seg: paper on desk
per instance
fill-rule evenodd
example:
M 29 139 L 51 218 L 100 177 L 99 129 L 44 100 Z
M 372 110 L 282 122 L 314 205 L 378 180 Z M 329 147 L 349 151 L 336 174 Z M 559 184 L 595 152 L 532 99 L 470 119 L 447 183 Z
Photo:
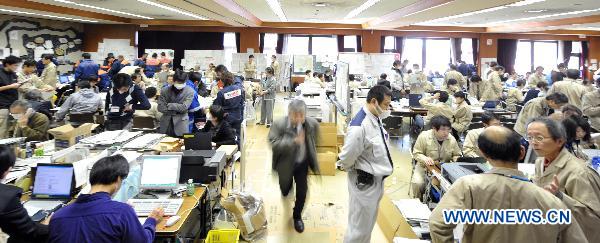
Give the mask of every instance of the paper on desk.
M 6 177 L 1 181 L 3 185 L 14 180 L 18 180 L 18 179 L 26 176 L 31 170 L 29 167 L 25 167 L 24 169 L 16 171 L 12 171 L 8 173 Z
M 535 174 L 535 164 L 518 163 L 518 170 L 524 173 L 529 178 L 533 177 Z
M 170 137 L 164 137 L 161 141 L 161 143 L 174 143 L 179 142 L 179 139 L 178 138 Z
M 393 201 L 394 205 L 398 208 L 404 217 L 409 220 L 411 219 L 424 220 L 429 220 L 430 214 L 431 216 L 431 211 L 428 206 L 422 203 L 417 199 L 402 199 Z
M 94 160 L 96 159 L 94 158 L 88 158 L 86 159 L 80 160 L 72 163 L 74 170 L 75 177 L 76 187 L 80 187 L 86 183 L 88 182 L 89 172 L 89 166 L 93 159 Z
M 393 241 L 393 243 L 430 243 L 430 241 L 426 240 L 415 239 L 411 239 L 400 237 L 395 237 Z

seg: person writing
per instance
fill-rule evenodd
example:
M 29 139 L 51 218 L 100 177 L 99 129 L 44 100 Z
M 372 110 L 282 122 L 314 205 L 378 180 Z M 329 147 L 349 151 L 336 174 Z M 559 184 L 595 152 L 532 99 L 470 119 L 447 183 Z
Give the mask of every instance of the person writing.
M 154 208 L 142 226 L 133 208 L 128 204 L 111 200 L 112 196 L 119 191 L 123 181 L 127 178 L 129 171 L 129 162 L 121 155 L 103 157 L 95 163 L 90 171 L 89 180 L 91 187 L 89 194 L 82 194 L 72 203 L 59 210 L 51 217 L 49 243 L 70 242 L 121 243 L 136 242 L 153 242 L 155 236 L 156 226 L 163 218 L 164 212 L 162 208 Z
M 473 113 L 472 112 L 471 107 L 466 99 L 466 94 L 461 91 L 459 91 L 453 95 L 455 99 L 456 107 L 453 111 L 454 112 L 452 126 L 452 133 L 455 138 L 458 142 L 459 139 L 459 135 L 465 132 L 468 128 L 470 124 L 473 117 Z
M 206 115 L 206 125 L 198 132 L 210 132 L 212 135 L 212 143 L 213 147 L 218 147 L 222 145 L 236 145 L 236 140 L 235 133 L 231 126 L 225 119 L 225 113 L 222 107 L 217 105 L 211 105 Z
M 524 173 L 518 170 L 518 161 L 525 156 L 525 149 L 520 143 L 520 136 L 507 128 L 495 126 L 486 129 L 478 138 L 478 145 L 484 158 L 493 166 L 491 170 L 481 174 L 469 175 L 459 178 L 445 194 L 430 216 L 429 225 L 432 242 L 442 242 L 453 243 L 456 224 L 448 224 L 444 223 L 443 210 L 471 210 L 534 209 L 538 209 L 545 213 L 551 210 L 562 209 L 566 210 L 567 206 L 557 198 L 543 189 L 530 182 Z M 569 224 L 465 224 L 461 242 L 563 242 L 587 242 L 578 222 L 574 220 Z

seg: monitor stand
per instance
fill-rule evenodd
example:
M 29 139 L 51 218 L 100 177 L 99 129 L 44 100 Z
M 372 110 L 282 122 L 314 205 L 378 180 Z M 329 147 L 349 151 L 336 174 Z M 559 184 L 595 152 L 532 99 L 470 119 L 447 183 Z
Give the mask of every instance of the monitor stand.
M 143 190 L 137 195 L 133 198 L 140 199 L 151 199 L 168 198 L 171 194 L 172 191 L 169 189 L 160 189 L 162 190 L 155 189 L 149 190 L 151 189 L 146 189 L 144 190 Z

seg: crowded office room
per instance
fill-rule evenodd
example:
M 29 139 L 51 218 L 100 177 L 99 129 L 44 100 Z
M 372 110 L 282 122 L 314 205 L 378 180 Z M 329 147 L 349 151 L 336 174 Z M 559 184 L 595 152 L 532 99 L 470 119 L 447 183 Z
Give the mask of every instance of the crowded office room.
M 133 243 L 139 242 L 224 243 L 250 242 L 265 243 L 489 243 L 522 242 L 600 243 L 600 0 L 589 0 L 217 0 L 0 0 L 0 243 L 52 242 Z

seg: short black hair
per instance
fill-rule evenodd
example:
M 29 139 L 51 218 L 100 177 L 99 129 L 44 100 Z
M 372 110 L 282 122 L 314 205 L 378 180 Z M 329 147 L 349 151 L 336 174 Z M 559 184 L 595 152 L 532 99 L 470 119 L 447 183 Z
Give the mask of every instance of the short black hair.
M 318 76 L 319 73 L 318 72 L 314 72 L 313 74 L 313 78 Z
M 575 69 L 568 69 L 566 72 L 567 77 L 570 79 L 578 79 L 580 78 L 580 74 L 579 70 Z
M 307 75 L 313 71 L 310 70 L 306 70 L 305 73 L 305 75 Z
M 183 81 L 184 83 L 187 79 L 188 78 L 187 73 L 186 73 L 183 71 L 178 69 L 174 71 L 173 79 L 175 82 L 179 81 L 179 82 Z
M 512 130 L 505 128 L 497 128 L 504 130 L 506 136 L 499 138 L 493 139 L 492 136 L 487 134 L 491 132 L 488 130 L 484 130 L 484 132 L 480 134 L 477 140 L 478 146 L 481 152 L 491 159 L 506 162 L 518 163 L 519 162 L 521 154 L 517 151 L 521 151 L 521 137 L 516 133 Z
M 161 52 L 161 56 L 166 56 L 166 53 L 165 52 Z
M 211 105 L 209 109 L 210 114 L 214 117 L 220 122 L 224 120 L 225 115 L 225 111 L 224 110 L 221 106 L 217 105 Z
M 473 82 L 478 82 L 482 81 L 481 77 L 477 75 L 472 75 L 470 81 Z
M 392 65 L 395 66 L 400 65 L 403 63 L 399 60 L 395 60 Z
M 84 59 L 90 59 L 91 57 L 92 56 L 88 53 L 83 53 L 82 56 Z
M 135 72 L 131 75 L 131 79 L 134 80 L 138 79 L 139 77 L 141 80 L 142 76 L 140 73 L 136 72 Z
M 354 81 L 355 79 L 355 75 L 353 74 L 349 74 L 348 78 L 350 82 L 351 81 Z
M 152 56 L 153 58 L 157 58 L 158 56 L 158 54 L 157 53 L 153 53 Z
M 9 168 L 14 166 L 15 164 L 16 158 L 16 154 L 15 156 L 14 151 L 10 146 L 4 145 L 0 145 L 0 175 L 5 173 L 5 172 L 9 170 Z
M 138 66 L 139 68 L 146 69 L 147 65 L 146 64 L 142 62 L 143 63 L 138 64 Z
M 504 71 L 506 69 L 502 66 L 498 66 L 500 65 L 497 66 L 493 69 L 496 71 L 502 71 L 500 70 Z
M 517 87 L 525 85 L 525 80 L 519 79 L 521 80 L 517 80 L 516 84 L 517 86 Z
M 438 130 L 442 127 L 451 127 L 451 123 L 449 119 L 446 117 L 441 115 L 437 115 L 433 117 L 432 117 L 430 121 L 430 123 L 431 127 L 437 130 Z
M 228 71 L 227 67 L 221 64 L 219 65 L 215 68 L 215 72 L 228 72 Z
M 89 180 L 91 185 L 109 185 L 117 182 L 120 177 L 122 181 L 128 176 L 129 170 L 129 164 L 126 158 L 121 155 L 115 155 L 102 158 L 95 163 L 92 168 L 90 172 Z
M 444 91 L 439 91 L 440 96 L 439 97 L 438 99 L 439 101 L 444 103 L 448 101 L 449 97 L 449 96 L 448 92 Z
M 566 68 L 566 65 L 563 63 L 559 63 L 558 65 L 557 63 L 557 68 Z
M 156 96 L 157 94 L 157 89 L 154 87 L 147 87 L 145 91 L 145 96 L 148 98 L 152 98 Z
M 466 99 L 467 95 L 462 91 L 457 91 L 459 92 L 456 92 L 453 96 L 457 98 L 461 98 Z
M 548 84 L 549 83 L 545 82 L 541 81 L 543 82 L 538 82 L 536 85 L 537 88 L 542 89 L 546 89 L 548 85 Z
M 254 55 L 249 55 L 249 58 L 254 58 Z
M 81 89 L 87 89 L 91 88 L 91 85 L 89 81 L 87 80 L 81 80 L 77 82 L 77 87 Z
M 387 79 L 387 74 L 386 73 L 382 73 L 380 76 L 380 79 Z
M 202 76 L 199 72 L 189 72 L 188 74 L 189 80 L 191 80 L 193 82 L 201 82 Z
M 447 82 L 448 87 L 450 85 L 457 85 L 458 83 L 459 82 L 455 79 L 449 79 Z
M 449 67 L 450 69 L 455 70 L 457 69 L 456 65 L 454 64 L 450 64 Z
M 551 75 L 551 79 L 553 82 L 562 81 L 564 77 L 564 74 L 561 72 L 552 71 Z
M 274 73 L 274 69 L 271 67 L 266 67 L 265 70 L 266 73 L 271 74 L 273 75 Z
M 491 121 L 496 120 L 500 120 L 500 117 L 494 113 L 490 111 L 486 111 L 481 115 L 481 119 L 482 123 L 489 125 Z
M 564 94 L 559 92 L 555 92 L 545 97 L 546 100 L 552 100 L 554 103 L 559 104 L 565 104 L 569 102 L 568 97 Z
M 323 78 L 324 76 L 324 74 L 322 73 L 318 73 L 317 76 L 319 78 Z
M 131 76 L 125 73 L 119 73 L 115 75 L 114 75 L 112 80 L 114 89 L 117 89 L 123 87 L 128 87 L 132 85 L 132 81 Z
M 26 67 L 35 67 L 37 66 L 37 62 L 34 60 L 27 60 L 23 62 L 23 66 Z
M 11 55 L 7 57 L 2 61 L 3 66 L 5 66 L 17 64 L 22 62 L 22 59 L 13 55 Z
M 369 90 L 367 96 L 367 102 L 369 102 L 373 99 L 376 99 L 378 103 L 380 103 L 384 101 L 386 95 L 387 96 L 392 97 L 392 93 L 391 90 L 384 86 L 380 85 L 376 85 Z
M 84 79 L 90 82 L 98 82 L 98 76 L 93 74 L 92 74 L 88 76 Z
M 45 56 L 44 55 L 43 59 L 50 60 L 51 60 L 55 57 L 51 54 L 49 54 Z

